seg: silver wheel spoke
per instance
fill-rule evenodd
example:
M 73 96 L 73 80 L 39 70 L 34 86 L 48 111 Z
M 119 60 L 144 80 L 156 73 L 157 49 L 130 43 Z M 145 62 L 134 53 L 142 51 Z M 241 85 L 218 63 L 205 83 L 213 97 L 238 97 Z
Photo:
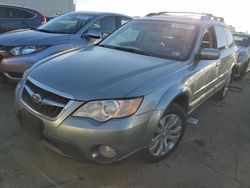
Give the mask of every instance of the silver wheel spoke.
M 169 145 L 166 139 L 165 138 L 163 143 L 164 145 L 164 153 L 167 153 L 170 149 Z
M 155 147 L 156 149 L 159 144 L 160 140 L 158 139 L 156 140 L 151 142 L 150 146 L 150 150 L 155 150 Z
M 158 140 L 160 137 L 160 135 L 158 134 L 155 136 L 154 136 L 152 140 L 153 142 Z
M 164 150 L 163 141 L 160 141 L 160 142 L 157 149 L 155 154 L 158 156 L 162 155 L 162 154 Z
M 162 118 L 160 121 L 160 128 L 164 128 L 166 124 L 166 119 L 168 118 Z
M 177 121 L 178 123 L 179 117 L 177 116 L 172 116 L 168 119 L 170 120 L 166 122 L 166 126 L 165 127 L 170 129 L 171 128 L 176 125 Z
M 172 134 L 180 134 L 181 132 L 181 128 L 182 127 L 178 126 L 174 129 L 169 130 L 169 133 Z
M 179 137 L 179 135 L 168 135 L 168 139 L 169 139 L 175 143 L 176 143 Z

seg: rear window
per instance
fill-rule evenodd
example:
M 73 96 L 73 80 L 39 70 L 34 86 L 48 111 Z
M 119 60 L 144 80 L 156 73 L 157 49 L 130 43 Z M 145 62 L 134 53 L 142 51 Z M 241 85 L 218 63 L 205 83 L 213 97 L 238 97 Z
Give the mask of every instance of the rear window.
M 23 15 L 23 17 L 27 19 L 31 18 L 35 16 L 33 13 L 26 11 L 22 11 Z

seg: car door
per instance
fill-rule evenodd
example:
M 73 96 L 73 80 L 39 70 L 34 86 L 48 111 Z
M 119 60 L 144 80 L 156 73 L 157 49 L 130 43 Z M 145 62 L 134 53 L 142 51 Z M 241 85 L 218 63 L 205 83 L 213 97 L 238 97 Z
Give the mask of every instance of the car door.
M 228 40 L 226 34 L 226 28 L 222 26 L 216 25 L 215 27 L 215 31 L 217 43 L 217 49 L 220 50 L 221 54 L 221 57 L 219 63 L 217 67 L 218 71 L 218 81 L 216 85 L 217 88 L 219 89 L 223 86 L 226 79 L 228 75 L 230 67 L 231 67 L 234 62 L 234 57 L 232 57 L 236 54 L 232 53 L 233 38 L 231 39 Z M 230 40 L 230 42 L 228 41 Z
M 215 85 L 218 77 L 217 66 L 219 62 L 219 58 L 218 60 L 199 60 L 193 68 L 195 69 L 195 72 L 193 76 L 193 91 L 191 99 L 191 108 L 194 108 L 200 104 L 213 94 L 215 90 Z M 199 52 L 200 52 L 204 49 L 210 48 L 215 49 L 216 49 L 216 40 L 215 36 L 214 27 L 210 26 L 208 26 L 208 27 L 204 29 L 202 36 L 201 42 L 200 43 Z

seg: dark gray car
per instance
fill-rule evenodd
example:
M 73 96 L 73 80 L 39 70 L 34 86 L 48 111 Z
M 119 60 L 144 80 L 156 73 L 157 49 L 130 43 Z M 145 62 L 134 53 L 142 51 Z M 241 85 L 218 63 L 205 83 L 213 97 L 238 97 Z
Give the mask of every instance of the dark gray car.
M 21 79 L 24 71 L 32 66 L 36 62 L 50 55 L 66 50 L 74 48 L 78 48 L 98 42 L 102 38 L 111 33 L 125 23 L 132 19 L 128 16 L 112 13 L 88 12 L 73 12 L 58 17 L 52 20 L 35 30 L 29 30 L 12 32 L 0 35 L 0 75 L 1 73 L 8 79 L 16 81 Z
M 171 153 L 178 145 L 183 137 L 187 116 L 201 104 L 214 95 L 219 99 L 223 99 L 227 93 L 231 78 L 232 70 L 235 65 L 238 48 L 234 44 L 232 34 L 221 19 L 208 14 L 197 14 L 201 19 L 195 19 L 191 16 L 175 16 L 168 13 L 161 13 L 131 21 L 110 35 L 97 45 L 78 50 L 68 51 L 43 60 L 33 66 L 30 70 L 25 73 L 24 78 L 18 85 L 16 91 L 16 105 L 17 114 L 24 129 L 42 139 L 56 151 L 75 158 L 81 159 L 85 157 L 100 163 L 109 163 L 121 160 L 138 151 L 143 150 L 147 159 L 151 161 L 158 161 L 163 159 Z

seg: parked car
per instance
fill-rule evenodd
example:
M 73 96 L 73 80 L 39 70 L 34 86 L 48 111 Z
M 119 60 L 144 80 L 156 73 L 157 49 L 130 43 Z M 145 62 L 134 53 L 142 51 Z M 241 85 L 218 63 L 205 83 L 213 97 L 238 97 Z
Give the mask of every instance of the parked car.
M 16 110 L 22 126 L 26 130 L 47 142 L 54 150 L 77 159 L 87 158 L 105 164 L 121 160 L 140 150 L 144 150 L 146 158 L 151 161 L 158 161 L 163 159 L 171 153 L 179 144 L 184 134 L 187 116 L 201 104 L 215 94 L 218 99 L 223 99 L 227 94 L 231 78 L 232 70 L 236 62 L 238 48 L 234 44 L 232 34 L 220 18 L 207 14 L 198 14 L 190 13 L 186 16 L 166 13 L 159 13 L 131 21 L 110 35 L 97 45 L 81 49 L 68 51 L 43 60 L 36 64 L 24 74 L 24 78 L 18 85 L 16 91 Z M 192 15 L 199 15 L 202 19 L 194 19 Z
M 237 63 L 234 70 L 234 76 L 237 78 L 241 79 L 245 73 L 248 67 L 250 60 L 250 35 L 241 33 L 234 33 L 234 40 L 236 44 L 239 48 L 239 53 Z
M 10 80 L 17 81 L 21 79 L 24 71 L 30 67 L 36 62 L 50 55 L 73 48 L 79 48 L 88 45 L 93 44 L 112 32 L 131 19 L 130 17 L 123 15 L 112 13 L 88 12 L 72 12 L 55 18 L 47 23 L 34 30 L 30 30 L 13 32 L 0 35 L 0 58 L 2 55 L 2 60 L 0 60 L 0 74 L 3 73 L 5 77 Z
M 0 33 L 1 33 L 13 30 L 28 28 L 32 28 L 34 29 L 38 27 L 42 24 L 46 24 L 46 17 L 37 11 L 29 8 L 25 8 L 17 6 L 0 4 Z

